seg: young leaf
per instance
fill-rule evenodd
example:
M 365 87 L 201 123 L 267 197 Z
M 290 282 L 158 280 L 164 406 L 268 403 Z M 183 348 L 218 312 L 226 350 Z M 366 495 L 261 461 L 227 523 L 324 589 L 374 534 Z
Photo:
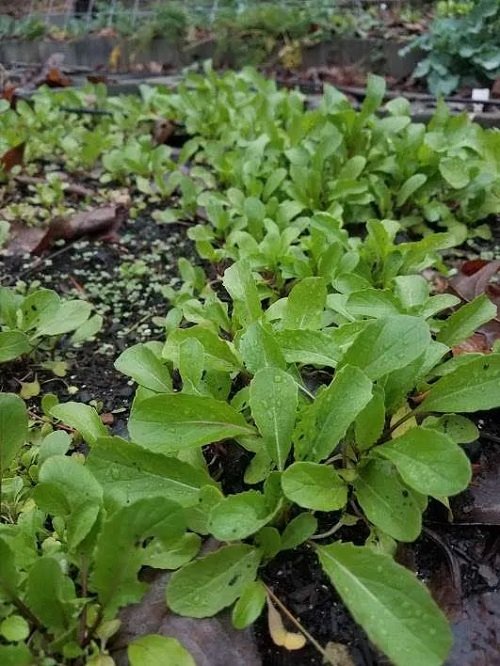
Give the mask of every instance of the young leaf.
M 221 541 L 232 541 L 244 539 L 256 532 L 268 522 L 273 512 L 267 503 L 264 495 L 257 491 L 251 490 L 225 497 L 211 510 L 208 527 L 213 536 Z
M 309 462 L 296 462 L 286 469 L 282 476 L 281 480 L 283 491 L 286 497 L 300 506 L 309 509 L 321 511 L 331 511 L 343 508 L 347 501 L 347 486 L 332 467 L 325 465 Z
M 115 362 L 115 368 L 120 372 L 133 378 L 138 384 L 155 392 L 172 392 L 172 382 L 168 369 L 145 344 L 136 344 L 122 352 Z
M 257 580 L 248 584 L 237 601 L 233 608 L 232 615 L 232 620 L 233 626 L 237 629 L 244 629 L 248 626 L 254 623 L 256 619 L 260 616 L 266 602 L 266 589 L 261 581 Z
M 75 402 L 59 403 L 50 410 L 50 414 L 57 419 L 59 419 L 79 432 L 87 443 L 92 445 L 100 437 L 106 437 L 108 433 L 99 416 L 94 408 L 84 404 Z
M 200 342 L 203 347 L 205 355 L 204 364 L 204 368 L 224 372 L 229 372 L 240 369 L 240 363 L 229 343 L 222 339 L 212 330 L 200 325 L 196 325 L 188 328 L 177 328 L 170 333 L 165 344 L 163 351 L 163 357 L 172 361 L 175 367 L 179 367 L 179 349 L 181 344 L 188 339 L 194 338 Z
M 14 645 L 0 645 L 0 663 L 4 666 L 32 666 L 34 659 L 28 647 L 24 644 L 18 644 Z
M 342 366 L 347 364 L 361 368 L 370 379 L 375 380 L 393 371 L 408 365 L 425 351 L 431 342 L 429 327 L 423 319 L 406 315 L 399 315 L 369 322 L 357 337 L 342 359 Z
M 413 541 L 419 536 L 422 527 L 421 510 L 411 491 L 403 484 L 395 470 L 391 464 L 378 460 L 372 460 L 359 468 L 359 474 L 354 483 L 356 498 L 368 519 L 375 525 L 394 538 L 400 541 Z
M 316 518 L 310 513 L 304 512 L 295 517 L 286 527 L 281 536 L 281 550 L 288 550 L 293 549 L 300 545 L 312 536 L 316 532 L 318 524 Z
M 5 331 L 0 333 L 0 363 L 8 362 L 29 353 L 32 348 L 28 338 L 25 333 L 18 331 Z
M 316 548 L 320 563 L 356 621 L 362 626 L 372 641 L 398 666 L 441 666 L 448 654 L 452 643 L 452 635 L 446 619 L 423 584 L 418 581 L 413 574 L 385 554 L 377 553 L 367 547 L 357 547 L 348 543 L 336 543 Z
M 255 375 L 250 384 L 250 396 L 249 400 L 252 416 L 263 438 L 266 449 L 270 457 L 276 464 L 279 471 L 283 470 L 291 447 L 291 440 L 296 418 L 298 403 L 298 385 L 288 373 L 278 369 L 266 368 L 261 370 Z
M 159 666 L 159 664 L 167 664 L 170 666 L 196 666 L 194 659 L 176 638 L 153 634 L 141 636 L 129 644 L 127 650 L 128 659 L 131 666 Z
M 97 541 L 94 570 L 91 580 L 91 588 L 98 593 L 99 600 L 104 609 L 105 618 L 112 619 L 120 607 L 139 601 L 146 588 L 145 584 L 138 581 L 137 575 L 144 561 L 145 553 L 143 547 L 143 542 L 151 537 L 170 538 L 180 537 L 185 530 L 185 518 L 180 506 L 160 496 L 142 499 L 121 508 L 112 514 L 103 525 Z
M 87 321 L 91 313 L 92 307 L 87 301 L 78 300 L 62 302 L 60 306 L 55 313 L 48 311 L 44 311 L 39 318 L 35 337 L 61 335 L 77 329 Z
M 121 506 L 132 503 L 139 499 L 154 496 L 162 496 L 183 506 L 193 506 L 198 502 L 200 490 L 203 486 L 215 484 L 208 473 L 176 458 L 154 453 L 120 438 L 105 437 L 97 440 L 88 457 L 86 466 L 92 473 L 103 489 L 105 501 L 109 508 L 115 509 Z
M 455 370 L 442 377 L 432 385 L 425 399 L 415 411 L 422 412 L 472 412 L 500 407 L 500 354 L 490 354 L 475 358 L 458 366 Z
M 237 544 L 223 547 L 216 551 L 206 556 L 188 564 L 173 574 L 167 587 L 166 596 L 167 604 L 170 609 L 178 614 L 198 618 L 209 617 L 214 615 L 224 608 L 232 604 L 242 593 L 250 582 L 254 581 L 260 561 L 260 552 L 251 546 L 243 544 Z
M 414 193 L 427 182 L 427 177 L 423 174 L 417 173 L 408 178 L 402 185 L 398 193 L 396 201 L 398 207 L 403 206 Z
M 438 341 L 445 344 L 450 347 L 454 346 L 470 337 L 478 328 L 496 317 L 497 311 L 496 307 L 486 294 L 482 294 L 470 302 L 458 309 L 452 316 L 447 319 L 436 337 Z
M 466 489 L 471 479 L 471 469 L 469 461 L 462 449 L 447 436 L 435 430 L 416 426 L 403 435 L 377 448 L 376 453 L 388 459 L 394 464 L 405 483 L 419 492 L 436 497 L 454 495 Z
M 356 446 L 358 450 L 363 451 L 367 449 L 377 442 L 382 434 L 385 423 L 385 397 L 383 389 L 379 386 L 375 385 L 373 388 L 373 396 L 364 409 L 360 412 L 355 421 L 355 436 Z
M 52 515 L 64 518 L 67 532 L 66 536 L 69 548 L 74 549 L 85 539 L 97 519 L 102 503 L 102 488 L 88 469 L 73 458 L 58 455 L 49 457 L 41 467 L 39 473 L 39 482 L 34 491 L 34 500 L 42 510 Z
M 15 599 L 18 593 L 18 573 L 15 564 L 15 560 L 13 551 L 5 540 L 0 537 L 0 590 L 6 595 L 7 599 Z
M 26 596 L 27 604 L 32 611 L 51 632 L 62 632 L 70 628 L 74 613 L 76 596 L 73 582 L 63 571 L 59 562 L 54 557 L 40 557 L 31 568 L 28 575 Z
M 25 442 L 28 434 L 28 417 L 26 408 L 23 400 L 16 395 L 11 393 L 0 393 L 0 479 L 4 476 L 5 472 L 18 453 Z
M 243 417 L 227 404 L 207 396 L 194 396 L 182 394 L 164 394 L 148 398 L 133 406 L 128 426 L 132 440 L 144 447 L 160 453 L 171 453 L 189 447 L 199 446 L 231 437 L 254 435 L 254 429 L 248 425 Z
M 449 437 L 457 444 L 463 444 L 473 442 L 480 438 L 480 432 L 477 426 L 469 419 L 461 415 L 455 414 L 446 414 L 440 417 L 436 417 L 432 416 L 425 419 L 422 424 L 426 428 L 430 428 L 443 433 Z
M 287 363 L 297 363 L 324 366 L 335 368 L 341 357 L 341 353 L 329 336 L 319 331 L 302 329 L 300 330 L 286 330 L 277 332 L 277 340 Z
M 71 437 L 67 432 L 60 430 L 56 430 L 45 437 L 42 441 L 40 445 L 38 457 L 38 464 L 40 465 L 53 455 L 65 455 L 71 446 Z
M 326 303 L 326 284 L 324 278 L 314 277 L 308 277 L 296 284 L 292 289 L 287 299 L 282 323 L 283 329 L 318 329 L 321 325 L 322 314 Z
M 239 320 L 242 325 L 247 326 L 259 319 L 262 313 L 257 287 L 255 281 L 247 264 L 241 261 L 235 263 L 224 271 L 223 284 L 233 300 L 235 317 Z
M 146 546 L 144 554 L 144 565 L 159 569 L 177 569 L 191 561 L 199 552 L 201 545 L 201 537 L 197 534 L 191 532 L 187 532 L 178 538 L 170 539 L 155 539 Z
M 314 420 L 314 428 L 310 434 L 311 440 L 307 437 L 302 441 L 297 443 L 297 450 L 301 458 L 309 458 L 316 461 L 320 461 L 326 458 L 335 448 L 345 434 L 348 428 L 372 398 L 372 383 L 362 371 L 355 367 L 345 365 L 341 370 L 337 372 L 332 382 L 319 396 L 313 404 L 309 406 L 307 411 Z
M 269 325 L 264 322 L 258 321 L 250 325 L 245 331 L 241 337 L 239 345 L 239 350 L 245 365 L 249 371 L 255 374 L 260 370 L 269 367 L 285 369 L 286 363 L 282 351 L 274 333 Z

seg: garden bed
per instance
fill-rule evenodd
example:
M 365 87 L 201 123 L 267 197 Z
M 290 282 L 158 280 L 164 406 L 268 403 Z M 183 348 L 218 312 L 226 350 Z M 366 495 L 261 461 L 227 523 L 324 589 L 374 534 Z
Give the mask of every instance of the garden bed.
M 74 640 L 65 647 L 64 663 L 77 664 L 83 653 L 109 658 L 117 610 L 141 601 L 136 579 L 166 560 L 177 548 L 151 553 L 156 533 L 124 535 L 114 517 L 142 507 L 161 521 L 178 510 L 168 489 L 144 496 L 165 460 L 206 480 L 198 501 L 212 506 L 208 524 L 196 503 L 190 515 L 190 541 L 221 542 L 250 556 L 267 552 L 252 590 L 262 605 L 240 605 L 232 620 L 241 628 L 257 618 L 254 632 L 264 666 L 320 665 L 324 658 L 310 642 L 302 648 L 302 630 L 330 652 L 329 660 L 364 666 L 390 663 L 379 647 L 396 663 L 423 664 L 413 642 L 430 651 L 434 662 L 458 666 L 493 663 L 500 633 L 494 614 L 499 605 L 498 508 L 498 410 L 480 411 L 500 406 L 497 385 L 497 294 L 498 224 L 491 145 L 496 136 L 470 124 L 467 119 L 440 115 L 429 129 L 412 127 L 407 106 L 388 105 L 383 118 L 375 115 L 384 97 L 383 81 L 373 77 L 358 111 L 345 99 L 332 100 L 327 119 L 303 109 L 301 99 L 254 74 L 217 76 L 209 70 L 171 92 L 142 88 L 142 98 L 105 99 L 90 91 L 37 92 L 31 106 L 19 100 L 5 122 L 7 139 L 26 131 L 26 147 L 3 155 L 2 219 L 12 221 L 0 267 L 0 281 L 24 297 L 26 289 L 53 288 L 65 299 L 88 299 L 104 324 L 93 340 L 73 343 L 70 328 L 37 319 L 25 301 L 15 311 L 2 290 L 3 332 L 35 326 L 35 350 L 1 366 L 0 390 L 24 395 L 31 419 L 31 438 L 12 467 L 24 485 L 15 502 L 5 499 L 10 521 L 1 521 L 0 542 L 13 536 L 20 504 L 26 513 L 37 503 L 45 517 L 43 545 L 31 557 L 49 567 L 66 548 L 79 594 L 86 598 L 89 616 L 70 626 Z M 387 471 L 389 464 L 366 449 L 394 452 L 400 442 L 421 431 L 441 448 L 439 458 L 425 468 L 417 480 L 395 457 L 386 481 L 399 495 L 392 522 L 364 497 L 353 472 L 365 478 L 366 465 Z M 212 616 L 243 594 L 238 573 L 197 597 L 196 566 L 195 551 L 168 583 L 167 602 L 179 615 Z M 362 420 L 360 407 L 340 435 L 326 421 L 340 403 L 336 420 L 344 419 L 352 401 L 370 402 L 372 390 L 395 391 L 404 371 L 430 346 L 441 345 L 442 355 L 419 380 L 403 380 L 404 403 Z M 366 577 L 376 572 L 372 596 L 357 604 L 315 554 L 342 546 L 367 558 Z M 105 492 L 106 507 L 94 530 L 109 530 L 111 549 L 98 540 L 95 572 L 89 578 L 73 548 L 70 521 L 93 505 L 95 492 Z M 290 439 L 284 461 L 278 452 L 275 472 L 256 467 L 254 458 L 267 431 L 266 413 L 287 414 L 294 401 L 300 406 L 293 462 Z M 302 497 L 283 481 L 286 504 L 274 482 L 302 464 L 328 470 L 330 487 Z M 404 595 L 389 610 L 409 642 L 371 617 L 353 621 L 379 591 L 377 585 Z M 260 512 L 215 520 L 219 503 L 245 496 L 283 504 L 262 525 Z M 42 619 L 26 615 L 36 637 L 31 649 L 62 649 L 46 645 L 37 623 L 47 621 L 50 634 L 60 631 L 30 590 L 26 601 Z M 50 452 L 39 467 L 40 439 L 57 433 L 74 440 L 68 456 Z M 220 409 L 226 430 L 212 434 L 181 423 L 190 400 L 205 426 L 220 428 L 212 413 Z M 455 645 L 449 657 L 444 618 L 408 571 L 427 583 L 454 627 Z M 75 219 L 88 223 L 103 209 L 120 214 L 78 239 Z M 359 382 L 340 392 L 322 415 L 311 409 L 352 376 Z M 281 614 L 287 627 L 269 634 L 265 598 Z M 448 394 L 445 406 L 436 401 L 451 375 L 469 402 Z M 373 347 L 397 324 L 390 346 L 398 352 L 371 356 Z M 370 137 L 367 146 L 392 159 L 384 164 L 368 162 L 360 136 Z M 78 502 L 82 469 L 100 481 L 87 481 L 84 501 L 68 513 L 66 502 Z M 310 438 L 325 450 L 312 462 L 299 457 Z M 306 135 L 282 156 L 284 134 L 291 141 L 303 117 Z M 0 649 L 23 650 L 6 623 Z M 21 214 L 38 234 L 34 245 L 17 228 Z M 78 115 L 63 109 L 86 101 L 97 114 Z M 126 599 L 115 596 L 114 579 L 125 570 Z M 118 189 L 127 189 L 126 215 L 112 203 Z M 352 350 L 374 329 L 378 332 L 356 359 Z M 479 363 L 489 379 L 484 389 L 473 381 Z M 470 153 L 465 156 L 449 138 L 459 133 Z M 332 488 L 345 484 L 345 501 L 332 501 Z M 123 450 L 136 457 L 122 478 Z M 320 146 L 339 145 L 318 165 Z M 299 516 L 308 523 L 297 533 L 286 532 Z M 403 142 L 420 138 L 422 149 L 410 153 Z M 142 555 L 131 563 L 113 559 L 138 550 Z M 286 340 L 288 330 L 304 340 L 302 348 Z M 340 453 L 325 448 L 336 435 L 341 443 Z M 442 478 L 431 472 L 448 455 Z M 52 350 L 44 341 L 51 332 L 60 341 Z M 455 522 L 450 523 L 445 496 L 450 495 Z M 163 405 L 152 415 L 141 411 L 161 400 Z M 313 439 L 327 426 L 332 429 L 325 441 Z M 444 279 L 447 267 L 467 270 Z M 453 411 L 471 413 L 472 421 L 450 415 Z M 434 399 L 434 407 L 423 413 L 418 405 Z M 416 599 L 409 617 L 400 605 Z M 140 446 L 107 435 L 127 437 L 127 430 Z M 431 494 L 420 537 L 419 519 Z M 271 150 L 264 153 L 261 134 L 266 133 Z M 174 586 L 183 575 L 188 594 Z M 285 651 L 277 637 L 300 649 Z M 69 364 L 64 373 L 46 361 Z M 70 492 L 61 500 L 67 478 L 72 478 Z M 261 398 L 252 393 L 265 376 Z M 425 269 L 433 290 L 418 276 Z M 63 477 L 51 467 L 65 465 Z M 190 451 L 177 451 L 181 439 Z M 27 611 L 20 602 L 13 615 Z

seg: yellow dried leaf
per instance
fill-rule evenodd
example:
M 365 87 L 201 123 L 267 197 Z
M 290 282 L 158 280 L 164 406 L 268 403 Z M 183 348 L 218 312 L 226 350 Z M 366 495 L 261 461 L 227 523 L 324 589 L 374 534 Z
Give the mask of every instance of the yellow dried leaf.
M 393 439 L 402 435 L 411 429 L 417 426 L 417 422 L 414 416 L 403 423 L 393 431 L 391 436 Z M 392 416 L 391 422 L 391 426 L 393 426 L 397 423 L 403 418 L 411 411 L 411 407 L 406 403 Z
M 325 655 L 323 663 L 329 663 L 338 666 L 354 666 L 354 663 L 349 653 L 347 646 L 343 644 L 329 641 L 325 647 Z
M 268 621 L 269 631 L 272 639 L 275 644 L 290 651 L 298 650 L 304 647 L 306 643 L 306 639 L 302 634 L 298 633 L 289 632 L 284 626 L 281 616 L 268 597 Z
M 25 401 L 31 398 L 39 395 L 40 391 L 40 385 L 37 379 L 35 377 L 35 381 L 31 382 L 22 382 L 21 385 L 20 395 Z
M 121 48 L 117 44 L 112 50 L 109 57 L 108 66 L 110 71 L 117 71 L 118 67 L 121 57 Z

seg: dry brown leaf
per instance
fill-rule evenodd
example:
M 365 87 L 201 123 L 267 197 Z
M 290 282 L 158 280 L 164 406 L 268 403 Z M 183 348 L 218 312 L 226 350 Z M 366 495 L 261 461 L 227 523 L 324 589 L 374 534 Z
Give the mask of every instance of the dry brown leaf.
M 11 171 L 13 167 L 18 166 L 23 164 L 25 147 L 26 143 L 22 141 L 22 143 L 6 151 L 0 159 L 0 163 L 4 171 L 7 172 Z
M 353 659 L 350 655 L 348 647 L 342 643 L 332 642 L 328 642 L 324 648 L 325 654 L 323 661 L 323 663 L 328 663 L 333 664 L 336 666 L 355 666 Z
M 467 353 L 490 353 L 490 345 L 484 333 L 476 332 L 470 338 L 455 346 L 452 349 L 453 356 L 458 356 Z
M 46 74 L 45 79 L 40 83 L 48 85 L 51 88 L 61 88 L 67 87 L 71 85 L 71 79 L 63 74 L 59 68 L 53 67 L 48 70 Z
M 288 650 L 291 651 L 302 649 L 306 643 L 305 637 L 300 633 L 289 632 L 284 626 L 282 618 L 280 614 L 276 609 L 270 599 L 267 599 L 268 611 L 268 625 L 270 634 L 272 639 L 275 644 Z
M 155 122 L 153 132 L 153 140 L 155 145 L 159 145 L 168 143 L 169 138 L 172 136 L 175 130 L 175 124 L 171 121 L 167 119 L 163 118 L 158 118 Z

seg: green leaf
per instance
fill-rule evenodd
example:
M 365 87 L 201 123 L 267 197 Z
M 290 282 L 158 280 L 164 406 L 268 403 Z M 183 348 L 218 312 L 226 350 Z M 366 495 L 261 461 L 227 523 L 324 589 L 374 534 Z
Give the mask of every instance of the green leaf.
M 312 536 L 316 532 L 318 525 L 316 518 L 310 513 L 304 512 L 295 517 L 286 527 L 281 536 L 281 550 L 287 550 L 294 549 L 300 545 Z
M 369 448 L 378 441 L 383 432 L 385 424 L 385 397 L 383 389 L 379 386 L 375 385 L 373 388 L 373 394 L 371 399 L 362 411 L 358 415 L 355 421 L 355 440 L 357 449 L 363 451 Z
M 18 642 L 26 640 L 30 633 L 30 629 L 29 625 L 25 619 L 18 615 L 10 615 L 0 623 L 0 635 L 8 642 Z
M 139 499 L 154 496 L 161 496 L 187 507 L 195 505 L 198 501 L 201 487 L 215 483 L 206 471 L 175 458 L 152 452 L 120 438 L 107 437 L 97 440 L 88 457 L 86 466 L 92 473 L 103 489 L 106 504 L 113 509 L 135 502 Z
M 162 394 L 143 400 L 138 404 L 134 404 L 128 425 L 131 438 L 140 445 L 160 453 L 169 453 L 233 437 L 253 435 L 255 431 L 240 414 L 227 404 L 206 396 L 195 396 L 180 394 Z
M 0 332 L 0 363 L 11 361 L 28 353 L 31 351 L 32 347 L 26 334 L 19 331 L 6 331 L 4 332 Z
M 257 580 L 248 584 L 237 601 L 233 608 L 232 615 L 232 620 L 233 626 L 237 629 L 244 629 L 254 623 L 256 619 L 260 616 L 266 602 L 267 596 L 266 588 L 261 581 Z
M 424 305 L 429 299 L 429 284 L 425 278 L 420 275 L 403 275 L 394 277 L 395 293 L 402 306 L 406 309 L 418 308 Z
M 417 173 L 407 179 L 402 185 L 398 193 L 396 201 L 398 207 L 403 206 L 414 193 L 427 182 L 427 177 L 423 174 L 419 174 Z
M 30 609 L 51 632 L 61 632 L 70 628 L 72 619 L 75 613 L 75 592 L 74 585 L 71 579 L 63 573 L 60 563 L 54 557 L 43 557 L 38 559 L 30 569 L 27 581 L 26 600 Z
M 338 371 L 330 384 L 316 399 L 314 403 L 307 408 L 306 415 L 314 420 L 314 427 L 304 441 L 297 442 L 296 448 L 301 458 L 311 458 L 317 461 L 321 461 L 330 455 L 345 434 L 349 427 L 369 402 L 372 396 L 372 383 L 364 373 L 357 368 L 345 365 L 342 370 Z
M 155 392 L 172 392 L 172 382 L 168 369 L 157 357 L 147 345 L 139 343 L 127 349 L 119 356 L 115 362 L 115 368 L 120 372 L 133 378 L 138 384 Z
M 455 495 L 468 487 L 471 479 L 471 469 L 469 461 L 463 450 L 446 435 L 434 430 L 421 427 L 415 427 L 396 439 L 377 448 L 377 453 L 388 459 L 395 465 L 404 482 L 419 492 L 436 497 Z
M 71 446 L 71 437 L 66 431 L 58 430 L 51 433 L 44 438 L 40 445 L 38 460 L 38 464 L 40 465 L 51 456 L 58 455 L 65 455 Z
M 411 491 L 402 482 L 391 464 L 380 460 L 372 460 L 359 468 L 359 474 L 354 483 L 356 498 L 368 519 L 375 525 L 394 538 L 400 541 L 410 542 L 418 538 L 422 527 L 421 510 Z
M 105 618 L 110 619 L 114 617 L 118 609 L 125 605 L 138 602 L 146 589 L 146 585 L 137 579 L 137 575 L 144 562 L 145 554 L 143 543 L 151 537 L 170 538 L 180 537 L 185 532 L 185 520 L 182 507 L 160 496 L 142 499 L 121 508 L 112 514 L 103 525 L 96 545 L 94 571 L 91 577 L 91 587 L 97 594 L 105 612 Z
M 12 599 L 17 597 L 18 573 L 15 564 L 14 554 L 12 550 L 4 539 L 0 538 L 0 589 L 6 594 L 8 598 Z
M 283 329 L 316 329 L 320 328 L 322 321 L 322 316 L 326 301 L 326 284 L 324 279 L 319 277 L 309 277 L 304 279 L 295 285 L 290 292 L 286 301 L 282 323 Z
M 247 264 L 241 261 L 235 263 L 224 271 L 223 284 L 233 300 L 234 316 L 239 320 L 242 325 L 247 326 L 259 319 L 262 313 L 257 287 L 255 281 Z
M 381 106 L 384 96 L 386 88 L 385 78 L 372 74 L 368 75 L 366 90 L 366 96 L 361 107 L 359 115 L 361 121 L 365 120 L 377 110 Z
M 268 522 L 273 512 L 269 506 L 264 495 L 254 490 L 248 491 L 225 497 L 211 510 L 208 526 L 211 533 L 220 541 L 232 541 L 244 539 L 256 532 Z
M 42 312 L 38 322 L 35 337 L 61 335 L 72 331 L 82 326 L 89 318 L 93 307 L 85 301 L 80 300 L 64 301 L 54 314 L 52 311 L 46 310 Z
M 49 457 L 42 465 L 39 472 L 39 482 L 34 491 L 34 499 L 41 509 L 52 515 L 65 518 L 68 546 L 72 549 L 76 548 L 86 537 L 97 519 L 102 503 L 102 488 L 88 469 L 73 458 L 58 455 Z
M 255 580 L 261 556 L 258 550 L 248 545 L 240 544 L 226 546 L 206 556 L 188 564 L 180 570 L 174 573 L 167 587 L 166 595 L 167 605 L 172 611 L 181 615 L 199 618 L 212 616 L 233 603 L 242 593 L 250 582 Z
M 300 330 L 286 330 L 277 332 L 277 340 L 287 363 L 297 363 L 324 366 L 335 368 L 341 356 L 341 352 L 329 336 L 319 331 L 314 331 L 302 329 Z
M 388 290 L 372 289 L 367 288 L 360 291 L 353 292 L 349 295 L 344 307 L 347 312 L 355 318 L 365 317 L 374 318 L 379 318 L 394 315 L 398 315 L 401 309 L 395 297 Z
M 189 532 L 176 539 L 156 539 L 151 543 L 146 546 L 145 551 L 144 565 L 159 569 L 170 569 L 175 570 L 192 560 L 199 552 L 201 545 L 201 537 L 197 534 Z
M 196 666 L 194 659 L 178 640 L 172 637 L 167 637 L 155 634 L 144 635 L 136 639 L 128 645 L 127 653 L 130 666 L 159 666 L 159 664 L 168 664 L 168 666 Z
M 198 395 L 203 393 L 203 389 L 202 378 L 204 370 L 204 348 L 196 338 L 191 339 L 186 339 L 179 347 L 179 364 L 178 369 L 182 380 L 183 392 Z
M 450 347 L 454 346 L 470 337 L 478 328 L 496 317 L 497 312 L 497 308 L 490 300 L 486 294 L 482 294 L 467 304 L 462 306 L 452 315 L 447 319 L 436 337 L 438 341 L 445 344 Z
M 439 164 L 439 170 L 442 176 L 451 187 L 455 189 L 461 189 L 467 186 L 470 181 L 469 170 L 466 162 L 458 157 L 449 157 L 441 160 Z
M 276 336 L 269 325 L 263 322 L 259 321 L 251 324 L 240 338 L 239 350 L 246 368 L 251 372 L 255 374 L 260 370 L 267 367 L 285 369 L 286 362 Z
M 375 552 L 367 547 L 357 547 L 348 543 L 336 543 L 316 549 L 322 566 L 355 620 L 363 627 L 371 641 L 383 651 L 396 666 L 441 666 L 448 654 L 452 643 L 452 636 L 448 622 L 433 600 L 426 588 L 406 569 L 392 560 L 390 556 Z
M 50 411 L 51 416 L 60 420 L 78 431 L 86 442 L 92 445 L 98 438 L 107 436 L 107 431 L 95 409 L 82 403 L 72 402 L 56 404 Z
M 473 442 L 480 438 L 480 432 L 476 425 L 469 419 L 461 415 L 455 414 L 446 414 L 440 417 L 432 416 L 425 419 L 422 424 L 426 428 L 430 428 L 443 433 L 449 437 L 457 444 L 463 444 Z
M 28 437 L 28 417 L 26 408 L 23 400 L 16 395 L 11 393 L 0 393 L 0 479 L 3 477 L 9 466 L 15 458 Z
M 22 644 L 16 645 L 0 645 L 0 663 L 4 666 L 32 666 L 34 662 L 32 654 L 26 645 Z
M 179 352 L 180 346 L 185 340 L 194 338 L 202 344 L 205 353 L 204 368 L 214 370 L 225 372 L 229 372 L 240 369 L 240 363 L 234 352 L 228 342 L 219 337 L 213 330 L 200 325 L 196 325 L 188 328 L 178 328 L 173 330 L 168 337 L 163 350 L 163 354 L 164 358 L 171 360 L 175 367 L 179 367 Z
M 250 384 L 250 396 L 249 400 L 252 416 L 263 438 L 266 449 L 270 457 L 276 464 L 279 470 L 283 470 L 288 455 L 290 451 L 298 404 L 298 389 L 297 384 L 289 374 L 279 369 L 266 368 L 261 370 L 255 375 Z
M 406 315 L 399 315 L 369 322 L 357 337 L 342 359 L 342 365 L 348 364 L 362 369 L 369 378 L 375 380 L 395 370 L 405 367 L 424 352 L 431 343 L 429 327 L 423 319 Z
M 464 363 L 448 374 L 442 377 L 431 386 L 427 396 L 417 409 L 418 412 L 472 412 L 500 407 L 500 354 L 491 354 L 479 357 Z
M 347 486 L 333 468 L 329 466 L 310 462 L 296 462 L 286 469 L 282 476 L 281 480 L 283 491 L 286 497 L 300 506 L 309 509 L 321 511 L 331 511 L 343 508 L 347 501 Z
M 75 330 L 71 337 L 71 344 L 77 344 L 89 340 L 95 336 L 102 328 L 103 324 L 103 316 L 96 314 L 91 317 Z

